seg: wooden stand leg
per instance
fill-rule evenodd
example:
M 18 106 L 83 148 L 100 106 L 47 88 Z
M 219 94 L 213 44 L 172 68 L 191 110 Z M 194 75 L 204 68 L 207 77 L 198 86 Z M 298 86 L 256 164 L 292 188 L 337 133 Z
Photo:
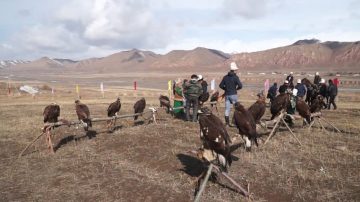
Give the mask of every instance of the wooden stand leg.
M 302 145 L 301 143 L 296 136 L 292 131 L 290 127 L 288 125 L 283 118 L 281 119 L 282 121 L 293 136 L 296 141 L 300 144 L 301 147 Z
M 308 129 L 311 130 L 311 129 L 315 122 L 318 118 L 314 117 L 314 119 L 310 124 Z
M 331 123 L 325 119 L 323 118 L 319 118 L 334 128 L 337 132 L 341 133 L 341 131 Z
M 199 202 L 200 200 L 201 195 L 205 188 L 208 181 L 210 175 L 213 168 L 213 164 L 210 164 L 210 165 L 207 172 L 203 182 L 200 187 L 199 191 L 196 196 L 194 202 Z
M 54 150 L 53 145 L 51 139 L 51 133 L 49 128 L 47 131 L 47 138 L 50 151 L 50 152 L 54 154 L 55 153 Z
M 266 140 L 264 144 L 265 145 L 275 133 L 279 125 L 280 120 L 278 120 L 275 125 L 270 134 Z

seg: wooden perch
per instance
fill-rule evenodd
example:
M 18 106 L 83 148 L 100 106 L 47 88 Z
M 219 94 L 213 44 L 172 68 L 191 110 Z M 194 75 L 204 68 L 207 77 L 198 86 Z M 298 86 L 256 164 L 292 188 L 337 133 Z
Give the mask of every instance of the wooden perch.
M 90 120 L 93 122 L 99 122 L 113 120 L 124 118 L 132 117 L 145 114 L 150 112 L 153 113 L 155 113 L 152 110 L 150 111 L 140 113 L 124 115 L 110 117 L 102 118 L 91 118 Z M 48 123 L 44 125 L 44 128 L 49 127 L 54 127 L 66 125 L 70 126 L 75 125 L 80 125 L 84 124 L 80 121 L 71 121 L 67 123 L 65 122 L 63 122 L 59 121 L 61 122 L 52 123 Z
M 208 169 L 205 177 L 203 182 L 200 187 L 199 191 L 196 196 L 194 202 L 199 202 L 200 200 L 201 195 L 205 188 L 208 181 L 210 175 L 212 171 L 212 169 L 214 165 L 212 164 L 211 163 Z
M 48 136 L 47 138 L 48 144 L 52 144 L 51 142 L 50 131 L 55 127 L 63 126 L 65 125 L 70 126 L 77 125 L 81 125 L 85 124 L 81 121 L 67 121 L 65 120 L 61 121 L 61 120 L 55 123 L 48 123 L 44 124 L 43 131 L 40 135 L 39 135 L 25 147 L 22 151 L 18 156 L 19 157 L 21 157 L 26 150 L 33 144 L 42 136 L 45 134 L 49 135 Z M 132 117 L 145 114 L 148 113 L 152 113 L 154 121 L 156 124 L 156 109 L 151 107 L 150 106 L 150 110 L 145 112 L 140 113 L 132 114 L 117 116 L 110 117 L 104 118 L 91 118 L 92 123 L 93 122 L 97 122 L 113 120 L 124 118 Z M 52 150 L 53 151 L 52 145 L 49 145 Z
M 227 179 L 242 192 L 243 195 L 247 197 L 249 196 L 249 192 L 248 192 L 239 184 L 232 178 L 226 173 L 221 171 L 221 169 L 217 166 L 211 163 L 209 164 L 213 165 L 213 168 L 219 173 Z M 197 151 L 193 150 L 191 150 L 187 152 L 195 155 L 197 155 Z

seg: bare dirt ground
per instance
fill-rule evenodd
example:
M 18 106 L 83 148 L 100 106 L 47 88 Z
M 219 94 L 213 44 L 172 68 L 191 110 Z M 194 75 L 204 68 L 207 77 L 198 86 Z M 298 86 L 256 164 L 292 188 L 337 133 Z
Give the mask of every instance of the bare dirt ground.
M 200 147 L 199 130 L 198 124 L 185 122 L 171 117 L 163 111 L 159 111 L 159 124 L 149 123 L 147 115 L 134 125 L 130 118 L 118 121 L 116 131 L 108 134 L 103 123 L 95 123 L 91 131 L 87 133 L 81 128 L 63 127 L 55 129 L 54 141 L 56 152 L 53 156 L 46 148 L 44 138 L 39 139 L 19 160 L 17 156 L 30 141 L 41 133 L 43 108 L 49 103 L 55 101 L 61 105 L 61 117 L 71 120 L 76 120 L 74 105 L 75 94 L 73 87 L 58 84 L 56 93 L 53 97 L 49 90 L 34 98 L 26 94 L 6 96 L 4 84 L 1 88 L 0 105 L 0 201 L 189 201 L 193 200 L 195 180 L 203 170 L 201 161 L 186 152 Z M 344 133 L 334 133 L 328 125 L 328 133 L 316 127 L 309 131 L 301 127 L 301 121 L 297 121 L 294 131 L 304 146 L 300 147 L 286 130 L 281 130 L 264 146 L 261 142 L 258 148 L 254 147 L 251 153 L 245 152 L 239 137 L 232 147 L 233 154 L 236 158 L 229 170 L 229 175 L 245 187 L 249 183 L 252 201 L 360 201 L 360 127 L 359 122 L 360 114 L 359 93 L 340 93 L 338 110 L 324 111 L 324 117 L 341 129 Z M 81 88 L 82 101 L 88 105 L 91 111 L 92 117 L 105 117 L 108 104 L 120 96 L 123 104 L 120 114 L 131 114 L 133 104 L 139 97 L 145 97 L 149 106 L 158 106 L 157 96 L 167 91 L 143 89 L 136 91 L 109 86 L 103 99 L 97 88 L 89 87 Z M 234 191 L 234 187 L 221 177 L 219 183 L 209 182 L 202 197 L 202 201 L 243 201 L 248 200 L 240 194 Z M 255 101 L 256 90 L 243 89 L 239 100 L 248 106 Z M 233 128 L 229 128 L 231 137 L 237 137 L 237 131 Z M 37 85 L 41 87 L 44 83 L 38 81 Z M 220 119 L 224 108 L 220 107 Z M 269 111 L 264 118 L 269 118 Z

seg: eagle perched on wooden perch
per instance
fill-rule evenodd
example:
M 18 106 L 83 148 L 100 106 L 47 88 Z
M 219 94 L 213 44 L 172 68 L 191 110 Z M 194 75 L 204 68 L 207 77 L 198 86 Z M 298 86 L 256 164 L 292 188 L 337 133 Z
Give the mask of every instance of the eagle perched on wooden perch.
M 51 103 L 51 104 L 45 107 L 43 114 L 44 119 L 44 123 L 54 123 L 58 122 L 58 118 L 60 115 L 60 106 L 55 103 Z
M 234 118 L 235 124 L 239 131 L 239 134 L 245 136 L 246 145 L 246 150 L 249 151 L 251 150 L 251 141 L 252 141 L 256 142 L 255 143 L 257 147 L 258 145 L 257 139 L 259 136 L 256 130 L 256 124 L 254 119 L 250 112 L 246 110 L 242 104 L 239 103 L 241 102 L 236 102 L 235 105 Z
M 107 110 L 108 117 L 112 117 L 118 115 L 116 114 L 120 111 L 121 107 L 121 104 L 119 96 L 116 101 L 110 104 Z
M 89 108 L 84 104 L 82 103 L 78 100 L 76 100 L 75 103 L 75 107 L 78 118 L 81 122 L 85 123 L 86 126 L 84 128 L 85 131 L 88 131 L 88 127 L 92 127 L 92 123 L 91 121 Z
M 228 166 L 231 166 L 232 161 L 230 148 L 231 140 L 225 126 L 219 118 L 213 114 L 208 109 L 204 108 L 202 110 L 204 113 L 199 114 L 200 137 L 203 142 L 203 148 L 199 151 L 198 156 L 203 159 L 204 159 L 210 162 L 217 160 L 223 170 L 227 171 Z
M 161 95 L 160 95 L 159 99 L 160 103 L 160 107 L 164 107 L 162 106 L 166 107 L 166 113 L 169 113 L 171 108 L 170 101 L 170 100 L 167 96 Z
M 136 102 L 134 106 L 134 111 L 135 115 L 137 113 L 142 113 L 144 111 L 146 104 L 145 98 L 142 98 Z M 134 120 L 137 120 L 138 116 L 137 114 L 135 117 L 134 115 Z
M 252 105 L 248 108 L 248 110 L 253 117 L 255 121 L 255 123 L 260 123 L 260 120 L 265 113 L 266 109 L 265 97 L 262 90 L 262 92 L 257 94 L 258 98 L 258 100 Z
M 290 96 L 288 93 L 285 93 L 277 95 L 271 104 L 270 110 L 272 115 L 271 120 L 272 120 L 280 114 L 282 110 L 286 110 L 287 108 L 290 104 Z
M 296 109 L 301 117 L 302 117 L 306 120 L 307 124 L 310 124 L 311 120 L 311 114 L 309 106 L 307 105 L 305 101 L 301 99 L 297 99 L 296 104 Z

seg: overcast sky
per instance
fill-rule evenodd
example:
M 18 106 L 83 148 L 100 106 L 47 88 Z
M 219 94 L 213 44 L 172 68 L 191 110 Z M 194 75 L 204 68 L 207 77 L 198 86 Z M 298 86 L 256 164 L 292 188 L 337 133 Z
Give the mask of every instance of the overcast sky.
M 47 0 L 0 0 L 0 59 L 26 59 L 31 60 L 46 56 L 57 58 L 81 59 L 91 57 L 102 57 L 120 51 L 134 48 L 152 51 L 163 54 L 174 49 L 192 49 L 198 47 L 204 47 L 222 50 L 229 53 L 236 52 L 249 52 L 267 49 L 290 44 L 300 39 L 308 38 L 316 38 L 322 41 L 334 40 L 339 41 L 360 41 L 360 0 L 184 0 L 178 1 L 170 0 Z

